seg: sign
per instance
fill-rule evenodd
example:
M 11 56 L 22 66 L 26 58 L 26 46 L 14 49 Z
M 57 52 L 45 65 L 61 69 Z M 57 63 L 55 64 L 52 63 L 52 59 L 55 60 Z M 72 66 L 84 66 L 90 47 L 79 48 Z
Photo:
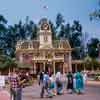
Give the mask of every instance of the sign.
M 5 76 L 1 76 L 0 74 L 0 87 L 4 87 L 5 85 Z

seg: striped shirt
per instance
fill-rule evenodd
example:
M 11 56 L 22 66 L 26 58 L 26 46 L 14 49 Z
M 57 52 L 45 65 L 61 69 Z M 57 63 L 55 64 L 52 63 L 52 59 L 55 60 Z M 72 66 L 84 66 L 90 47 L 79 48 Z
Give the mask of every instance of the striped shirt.
M 8 78 L 10 78 L 10 82 L 11 88 L 15 89 L 18 88 L 19 88 L 19 84 L 18 77 L 17 75 L 13 75 Z

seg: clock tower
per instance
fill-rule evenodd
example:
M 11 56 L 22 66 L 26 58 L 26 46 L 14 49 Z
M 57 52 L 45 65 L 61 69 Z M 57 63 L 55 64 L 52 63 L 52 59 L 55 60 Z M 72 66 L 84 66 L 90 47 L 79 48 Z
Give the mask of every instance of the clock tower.
M 42 19 L 39 24 L 39 29 L 38 36 L 40 43 L 40 48 L 52 48 L 52 34 L 50 26 L 47 20 L 48 19 Z

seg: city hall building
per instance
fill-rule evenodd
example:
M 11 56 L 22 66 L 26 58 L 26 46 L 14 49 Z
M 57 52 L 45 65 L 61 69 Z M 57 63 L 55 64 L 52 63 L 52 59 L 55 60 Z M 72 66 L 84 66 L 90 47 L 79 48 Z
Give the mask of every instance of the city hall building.
M 31 65 L 31 69 L 32 69 L 34 73 L 37 73 L 43 70 L 46 71 L 51 71 L 55 73 L 59 70 L 62 72 L 63 72 L 67 71 L 72 70 L 71 63 L 72 59 L 71 61 L 71 52 L 72 50 L 68 40 L 62 40 L 64 39 L 58 40 L 52 40 L 52 33 L 51 28 L 49 24 L 47 19 L 45 19 L 41 21 L 38 26 L 38 32 L 37 39 L 35 40 L 20 40 L 17 42 L 16 49 L 16 57 L 17 59 L 20 63 L 29 64 Z

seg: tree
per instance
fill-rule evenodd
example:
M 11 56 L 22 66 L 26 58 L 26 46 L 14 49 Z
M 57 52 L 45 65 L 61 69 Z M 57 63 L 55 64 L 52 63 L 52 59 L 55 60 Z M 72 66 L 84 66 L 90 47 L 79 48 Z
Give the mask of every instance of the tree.
M 5 49 L 6 45 L 6 37 L 7 29 L 6 24 L 7 26 L 7 21 L 3 15 L 0 15 L 0 47 L 1 49 Z
M 8 26 L 7 31 L 5 36 L 5 40 L 3 39 L 4 40 L 6 45 L 4 49 L 5 49 L 5 54 L 6 54 L 12 57 L 15 57 L 15 51 L 16 47 L 15 47 L 18 40 L 31 39 L 35 38 L 36 36 L 37 31 L 37 27 L 35 23 L 34 25 L 34 22 L 30 20 L 30 21 L 26 18 L 25 24 L 24 22 L 23 24 L 21 20 L 20 19 L 19 23 L 12 26 L 10 25 Z
M 32 29 L 31 32 L 32 32 L 31 39 L 35 39 L 37 37 L 37 33 L 38 29 L 36 24 L 34 24 Z
M 19 29 L 17 29 L 20 36 L 21 41 L 22 40 L 26 39 L 25 31 L 24 24 L 23 26 L 22 21 L 19 21 L 18 26 L 17 28 Z
M 72 27 L 71 28 L 71 36 L 70 40 L 69 40 L 72 48 L 75 48 L 73 52 L 72 53 L 72 57 L 76 59 L 80 59 L 81 57 L 81 51 L 82 53 L 81 49 L 82 51 L 81 43 L 82 31 L 82 27 L 80 23 L 78 23 L 80 22 L 75 20 L 73 23 Z
M 64 38 L 65 32 L 65 27 L 62 23 L 58 36 L 60 38 Z
M 0 15 L 0 38 L 4 38 L 5 35 L 7 30 L 6 23 L 7 25 L 7 21 L 3 15 Z
M 61 13 L 58 13 L 56 19 L 56 28 L 59 28 L 65 21 Z
M 29 17 L 26 17 L 26 20 L 24 25 L 23 26 L 25 33 L 24 32 L 25 36 L 25 39 L 29 39 L 28 40 L 36 38 L 37 32 L 37 25 L 31 20 L 29 20 Z
M 5 54 L 9 55 L 11 57 L 15 57 L 15 53 L 14 53 L 16 48 L 15 47 L 15 46 L 17 42 L 16 34 L 16 30 L 15 27 L 11 26 L 8 26 L 8 28 L 6 36 L 6 40 L 4 41 L 6 41 Z
M 3 49 L 0 49 L 0 69 L 11 68 L 18 66 L 17 65 L 12 58 L 4 54 Z
M 51 29 L 52 35 L 52 39 L 54 39 L 52 40 L 57 39 L 57 32 L 56 28 L 53 23 L 53 22 L 49 20 L 49 24 Z
M 91 13 L 89 14 L 91 22 L 93 19 L 100 20 L 100 0 L 98 0 L 98 8 Z
M 98 53 L 97 44 L 99 43 L 99 39 L 95 38 L 92 38 L 90 41 L 90 43 L 87 43 L 88 53 L 91 58 L 97 58 L 98 57 Z
M 65 39 L 66 37 L 69 41 L 71 38 L 71 27 L 69 23 L 68 22 L 65 26 Z

